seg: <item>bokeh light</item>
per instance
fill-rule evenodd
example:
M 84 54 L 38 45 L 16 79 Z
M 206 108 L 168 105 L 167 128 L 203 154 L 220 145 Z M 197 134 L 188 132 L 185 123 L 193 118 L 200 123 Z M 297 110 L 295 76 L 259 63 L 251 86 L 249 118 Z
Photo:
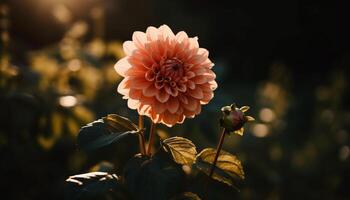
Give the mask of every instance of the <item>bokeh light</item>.
M 72 107 L 76 105 L 78 101 L 77 102 L 77 98 L 73 96 L 63 96 L 59 98 L 59 104 L 64 107 Z
M 261 124 L 254 124 L 252 130 L 253 135 L 260 138 L 266 137 L 269 133 L 269 129 L 267 125 L 263 124 L 259 123 Z
M 350 150 L 349 146 L 344 145 L 344 146 L 341 147 L 339 151 L 339 159 L 342 161 L 344 161 L 348 159 L 350 154 Z
M 259 115 L 260 119 L 264 122 L 271 122 L 276 119 L 274 118 L 276 117 L 274 112 L 271 109 L 267 108 L 263 108 L 262 110 L 261 108 Z

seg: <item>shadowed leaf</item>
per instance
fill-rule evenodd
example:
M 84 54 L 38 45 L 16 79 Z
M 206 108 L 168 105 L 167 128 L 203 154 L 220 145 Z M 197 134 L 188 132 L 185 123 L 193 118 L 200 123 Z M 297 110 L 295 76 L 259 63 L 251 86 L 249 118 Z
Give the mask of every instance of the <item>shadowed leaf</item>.
M 139 154 L 137 155 L 129 161 L 124 169 L 123 177 L 125 185 L 133 196 L 133 199 L 140 200 L 159 200 L 168 199 L 172 197 L 181 192 L 182 186 L 185 176 L 184 172 L 182 170 L 181 166 L 173 162 L 165 152 L 161 151 L 150 159 Z
M 97 149 L 110 144 L 117 141 L 122 138 L 128 135 L 134 134 L 138 132 L 137 126 L 128 119 L 115 114 L 112 114 L 107 116 L 88 124 L 80 129 L 77 140 L 79 147 L 85 150 L 92 150 Z
M 179 137 L 170 137 L 172 138 L 165 139 L 162 143 L 163 148 L 166 152 L 170 152 L 174 161 L 179 164 L 184 165 L 192 165 L 195 159 L 197 153 L 195 145 L 189 140 L 185 138 Z
M 136 154 L 134 157 L 129 160 L 123 170 L 123 173 L 124 183 L 129 190 L 132 191 L 137 191 L 138 183 L 138 178 L 137 178 L 140 172 L 142 164 L 147 160 L 150 158 L 148 157 L 140 154 Z
M 185 192 L 171 199 L 172 200 L 201 200 L 199 196 L 191 192 Z
M 116 193 L 120 193 L 125 197 L 127 196 L 120 183 L 118 177 L 114 174 L 109 174 L 105 172 L 93 172 L 89 173 L 70 176 L 66 181 L 66 199 L 95 199 L 100 198 L 104 199 L 104 198 L 108 199 L 108 197 L 116 197 L 121 195 Z
M 222 150 L 221 151 L 217 161 L 212 178 L 219 181 L 227 184 L 234 187 L 234 183 L 244 179 L 244 173 L 243 168 L 240 161 L 233 155 Z M 197 168 L 206 174 L 209 175 L 216 153 L 216 150 L 211 148 L 207 148 L 197 155 L 195 165 Z

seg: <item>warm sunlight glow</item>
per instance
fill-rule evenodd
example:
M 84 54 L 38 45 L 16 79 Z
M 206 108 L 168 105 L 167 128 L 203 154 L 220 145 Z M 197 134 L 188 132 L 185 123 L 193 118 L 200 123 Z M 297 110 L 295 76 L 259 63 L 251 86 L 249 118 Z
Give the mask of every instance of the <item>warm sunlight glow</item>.
M 343 161 L 347 160 L 350 154 L 350 150 L 349 146 L 344 145 L 344 146 L 341 147 L 339 151 L 339 159 Z
M 253 126 L 253 131 L 252 131 L 254 135 L 254 136 L 262 138 L 262 137 L 266 137 L 267 136 L 269 131 L 268 127 L 264 124 L 257 124 Z
M 59 104 L 64 107 L 72 107 L 76 105 L 77 103 L 77 98 L 73 96 L 63 96 L 59 98 Z
M 260 110 L 259 116 L 262 121 L 267 122 L 273 122 L 271 121 L 275 120 L 275 115 L 274 111 L 268 108 L 264 108 Z
M 54 16 L 57 20 L 58 21 L 63 24 L 66 24 L 70 22 L 72 18 L 71 12 L 69 11 L 67 7 L 62 4 L 57 4 L 59 5 L 55 5 L 53 9 L 53 14 Z
M 81 67 L 81 61 L 77 59 L 73 59 L 75 60 L 71 60 L 68 64 L 68 68 L 72 71 L 78 71 Z

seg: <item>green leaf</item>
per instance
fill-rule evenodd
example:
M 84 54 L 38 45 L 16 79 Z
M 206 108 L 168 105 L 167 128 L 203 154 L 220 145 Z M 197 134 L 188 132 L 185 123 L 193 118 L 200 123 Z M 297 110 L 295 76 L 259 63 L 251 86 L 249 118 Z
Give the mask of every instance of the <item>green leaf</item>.
M 199 196 L 191 192 L 185 192 L 171 199 L 172 200 L 201 200 Z
M 120 116 L 116 114 L 110 114 L 105 117 L 103 117 L 104 122 L 108 125 L 112 132 L 121 131 L 133 131 L 131 130 L 137 131 L 138 129 L 137 125 L 136 125 L 130 120 L 129 119 L 122 116 Z
M 135 134 L 139 132 L 136 125 L 132 123 L 129 119 L 115 114 L 112 114 L 107 116 L 88 124 L 80 129 L 77 140 L 78 142 L 78 146 L 83 149 L 88 151 L 100 148 L 111 144 L 128 135 Z
M 212 178 L 216 180 L 227 184 L 234 187 L 234 183 L 240 181 L 244 179 L 244 172 L 240 160 L 238 160 L 236 156 L 222 150 L 221 151 L 217 161 Z M 206 148 L 200 153 L 196 156 L 195 166 L 200 170 L 206 174 L 209 175 L 216 154 L 216 150 L 211 148 Z
M 159 200 L 168 199 L 172 197 L 181 192 L 182 187 L 185 175 L 180 165 L 173 162 L 165 152 L 161 151 L 150 159 L 141 155 L 137 155 L 128 162 L 124 169 L 123 177 L 125 182 L 124 182 L 129 191 L 133 195 L 133 199 L 140 200 Z
M 191 141 L 185 138 L 181 137 L 170 137 L 172 138 L 165 139 L 162 143 L 163 148 L 166 152 L 170 152 L 174 161 L 179 164 L 184 165 L 192 165 L 195 160 L 196 154 L 197 154 L 196 147 Z
M 125 191 L 122 187 L 118 177 L 114 174 L 109 174 L 105 172 L 92 172 L 90 173 L 82 174 L 71 176 L 66 180 L 66 187 L 65 194 L 67 199 L 77 200 L 80 199 L 93 199 L 97 198 L 102 199 L 110 197 L 125 197 L 121 199 L 126 199 L 127 195 Z

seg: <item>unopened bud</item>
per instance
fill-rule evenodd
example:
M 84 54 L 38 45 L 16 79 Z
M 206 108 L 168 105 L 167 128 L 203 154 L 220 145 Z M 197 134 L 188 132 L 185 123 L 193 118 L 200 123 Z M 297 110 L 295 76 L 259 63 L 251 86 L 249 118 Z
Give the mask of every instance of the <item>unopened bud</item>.
M 244 129 L 243 125 L 247 122 L 254 121 L 254 118 L 250 116 L 245 116 L 245 112 L 249 110 L 249 106 L 244 106 L 240 108 L 237 108 L 235 104 L 233 104 L 229 106 L 223 106 L 221 110 L 223 114 L 222 118 L 220 120 L 220 125 L 225 129 L 227 133 L 235 133 L 239 135 L 243 135 Z

